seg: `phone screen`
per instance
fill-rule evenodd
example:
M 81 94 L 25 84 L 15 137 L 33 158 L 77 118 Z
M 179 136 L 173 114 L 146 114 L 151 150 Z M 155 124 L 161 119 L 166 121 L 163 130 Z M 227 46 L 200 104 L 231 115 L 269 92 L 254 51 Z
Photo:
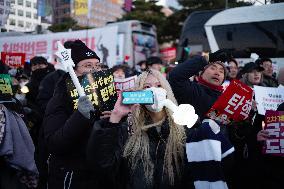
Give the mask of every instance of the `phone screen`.
M 153 92 L 150 90 L 143 90 L 139 91 L 128 91 L 122 92 L 122 99 L 123 97 L 122 103 L 125 104 L 152 104 L 154 103 L 154 99 Z

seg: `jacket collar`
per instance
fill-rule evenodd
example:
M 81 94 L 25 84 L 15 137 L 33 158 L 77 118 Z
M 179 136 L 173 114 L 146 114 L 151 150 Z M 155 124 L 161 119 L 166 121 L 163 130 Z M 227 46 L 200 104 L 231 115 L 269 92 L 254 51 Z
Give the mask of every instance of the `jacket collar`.
M 221 85 L 219 86 L 209 83 L 203 79 L 203 78 L 199 76 L 198 79 L 198 83 L 207 87 L 211 89 L 219 92 L 223 92 L 223 86 Z

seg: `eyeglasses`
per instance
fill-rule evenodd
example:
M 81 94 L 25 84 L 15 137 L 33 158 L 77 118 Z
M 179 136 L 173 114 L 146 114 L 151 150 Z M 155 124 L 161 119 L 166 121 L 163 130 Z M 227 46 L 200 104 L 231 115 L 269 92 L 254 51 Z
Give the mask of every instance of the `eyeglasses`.
M 83 67 L 89 69 L 96 69 L 101 68 L 101 63 L 99 62 L 95 62 L 97 63 L 88 63 L 81 65 L 77 65 L 77 67 Z

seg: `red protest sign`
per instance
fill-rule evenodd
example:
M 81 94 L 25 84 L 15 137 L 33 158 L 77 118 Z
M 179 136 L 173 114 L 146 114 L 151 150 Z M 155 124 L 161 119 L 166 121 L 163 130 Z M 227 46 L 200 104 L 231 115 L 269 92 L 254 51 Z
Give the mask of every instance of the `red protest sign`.
M 1 59 L 4 63 L 5 64 L 11 68 L 15 68 L 24 67 L 25 61 L 25 53 L 19 53 L 5 52 L 1 52 Z
M 263 148 L 263 153 L 278 156 L 284 156 L 284 111 L 280 111 L 266 110 L 265 117 L 265 125 L 264 130 L 268 131 L 270 136 L 268 140 L 266 140 L 266 143 Z
M 248 86 L 244 84 L 237 80 L 232 80 L 226 90 L 217 100 L 213 105 L 209 111 L 208 110 L 207 116 L 223 124 L 228 124 L 232 121 L 241 121 L 247 119 L 249 115 L 249 113 L 251 109 L 252 104 L 253 90 Z
M 128 90 L 134 87 L 136 79 L 137 79 L 137 76 L 133 76 L 128 78 L 122 79 L 115 78 L 115 83 L 116 89 L 117 91 L 121 91 Z

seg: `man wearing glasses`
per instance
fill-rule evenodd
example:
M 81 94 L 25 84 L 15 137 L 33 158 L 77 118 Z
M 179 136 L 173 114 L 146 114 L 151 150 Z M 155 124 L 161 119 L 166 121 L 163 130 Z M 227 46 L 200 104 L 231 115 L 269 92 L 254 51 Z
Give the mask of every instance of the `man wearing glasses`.
M 87 96 L 80 97 L 78 103 L 78 109 L 74 110 L 70 95 L 67 91 L 66 80 L 70 77 L 69 74 L 64 74 L 58 82 L 52 98 L 50 100 L 46 108 L 43 124 L 42 141 L 47 148 L 48 154 L 48 168 L 49 172 L 47 178 L 48 188 L 67 188 L 71 186 L 73 188 L 98 188 L 98 176 L 90 170 L 86 162 L 86 156 L 85 154 L 87 141 L 91 132 L 94 121 L 93 116 L 90 115 L 90 112 L 95 111 L 91 101 L 89 100 Z M 95 52 L 90 49 L 80 40 L 65 42 L 64 46 L 71 49 L 71 57 L 75 65 L 74 71 L 78 77 L 88 73 L 92 73 L 101 70 L 100 59 Z

